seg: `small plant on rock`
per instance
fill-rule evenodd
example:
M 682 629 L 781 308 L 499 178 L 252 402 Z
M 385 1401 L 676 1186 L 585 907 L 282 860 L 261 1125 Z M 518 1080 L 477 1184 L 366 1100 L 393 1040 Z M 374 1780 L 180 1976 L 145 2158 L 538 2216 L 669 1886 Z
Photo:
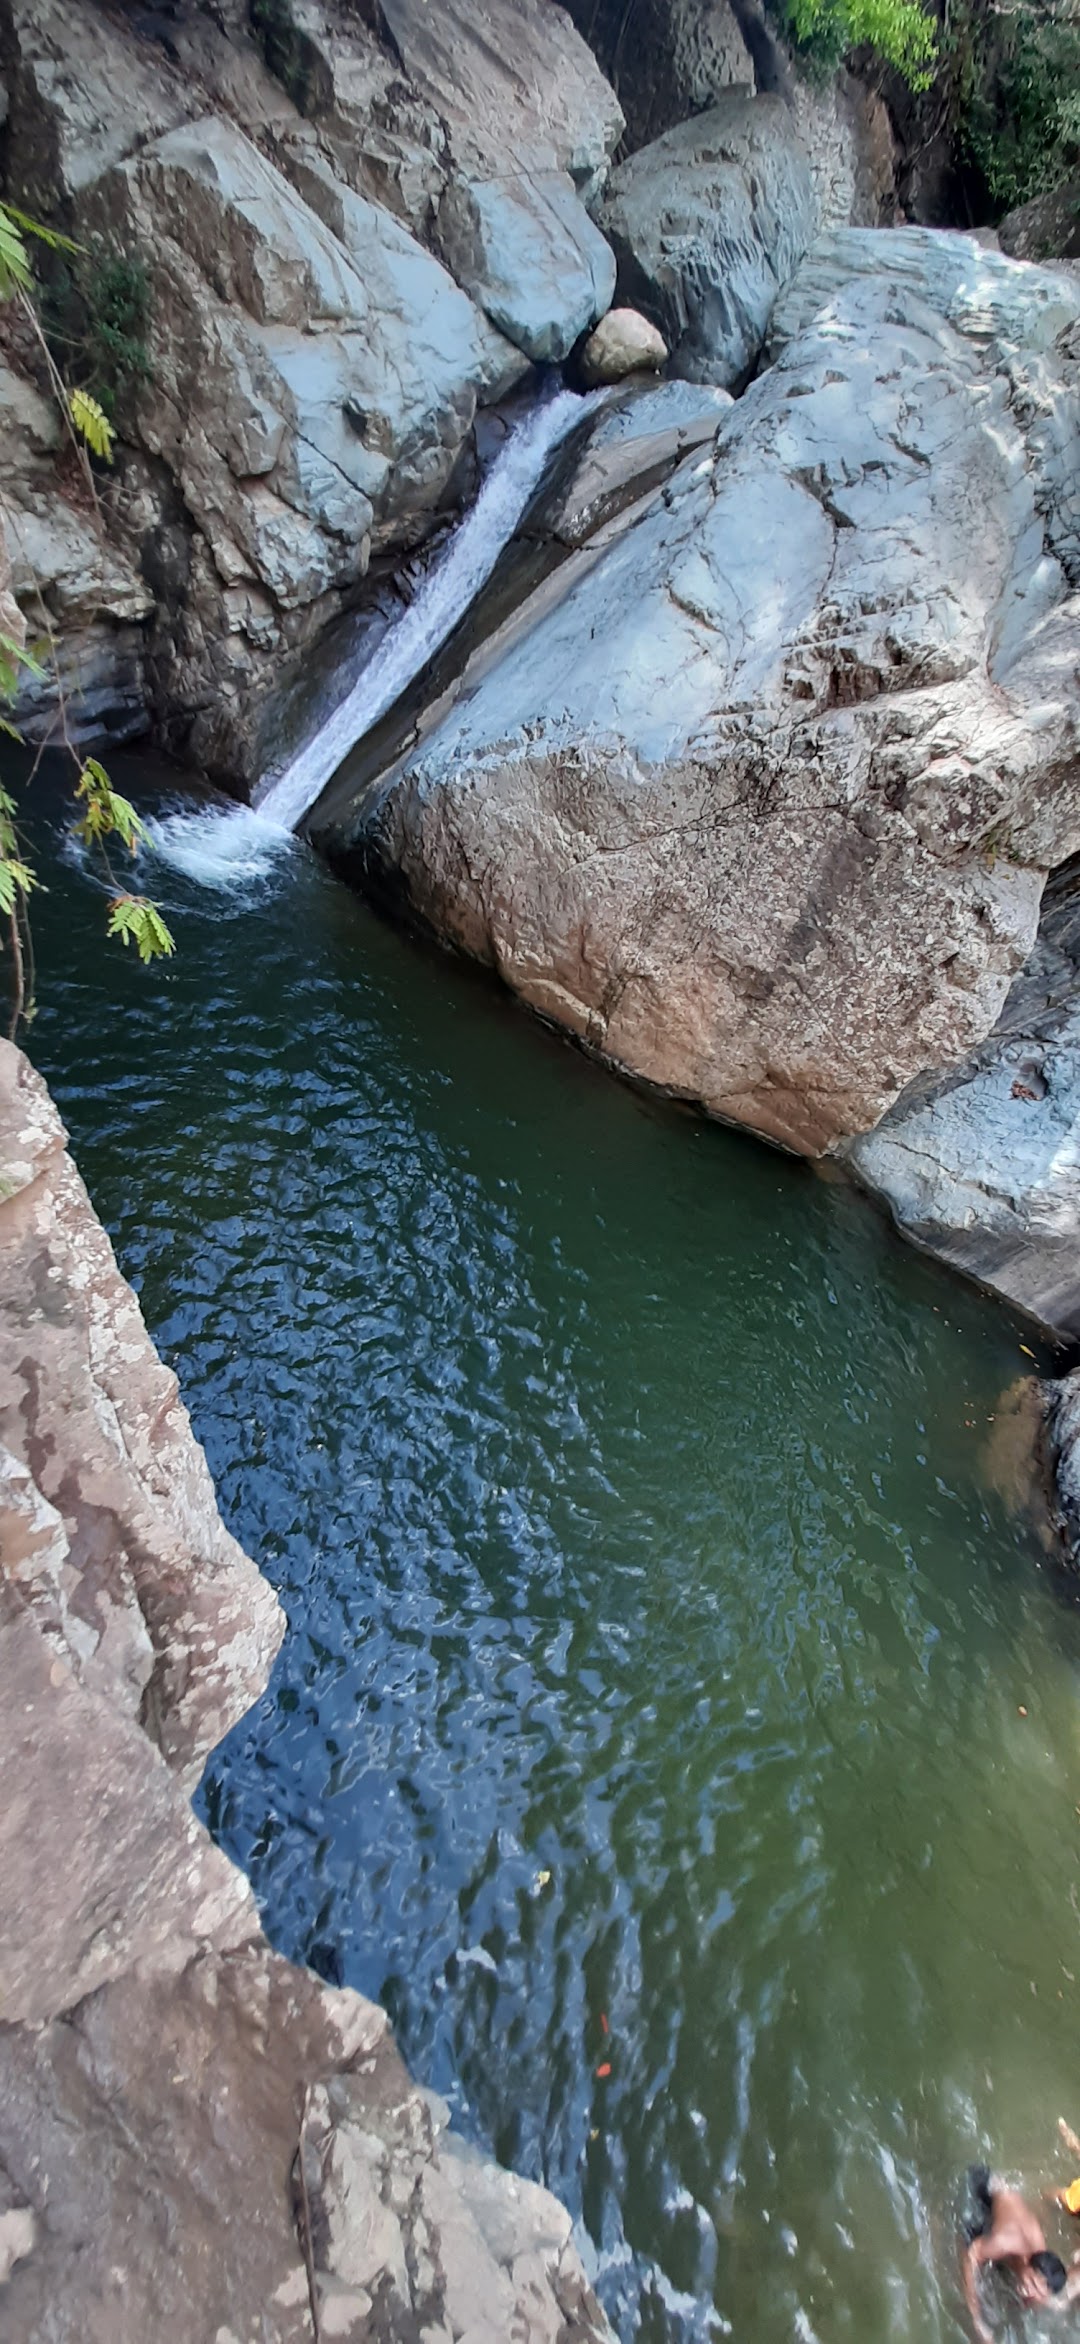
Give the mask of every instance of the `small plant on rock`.
M 112 890 L 106 932 L 125 945 L 133 944 L 143 962 L 173 953 L 173 939 L 156 904 L 119 886 L 109 860 L 109 846 L 115 841 L 133 856 L 146 833 L 131 803 L 114 789 L 103 766 L 95 758 L 82 758 L 68 741 L 76 769 L 75 798 L 81 810 L 75 828 L 82 841 L 102 859 Z M 66 387 L 38 320 L 32 297 L 32 277 L 26 235 L 33 234 L 57 251 L 74 254 L 72 242 L 40 227 L 12 206 L 0 203 L 0 301 L 16 301 L 32 329 L 66 428 L 83 466 L 96 518 L 101 521 L 90 460 L 112 461 L 114 429 L 99 399 L 89 389 Z M 0 922 L 6 923 L 13 976 L 12 1033 L 33 1011 L 28 907 L 30 896 L 40 884 L 23 851 L 18 830 L 16 805 L 8 789 L 0 787 Z M 44 672 L 38 654 L 27 649 L 19 633 L 0 626 L 0 702 L 10 706 L 16 698 L 20 671 Z M 0 732 L 19 738 L 15 724 L 0 714 Z M 58 688 L 62 721 L 65 708 Z
M 938 57 L 938 31 L 933 17 L 919 0 L 783 0 L 783 14 L 796 43 L 810 64 L 821 74 L 831 74 L 851 51 L 868 47 L 882 62 L 894 68 L 914 91 L 929 89 Z

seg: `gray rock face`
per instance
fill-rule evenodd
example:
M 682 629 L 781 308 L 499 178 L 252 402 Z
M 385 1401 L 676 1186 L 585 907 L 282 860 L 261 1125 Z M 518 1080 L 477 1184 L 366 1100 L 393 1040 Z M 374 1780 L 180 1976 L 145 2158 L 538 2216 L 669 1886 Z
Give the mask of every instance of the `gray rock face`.
M 414 88 L 443 119 L 456 169 L 482 176 L 489 167 L 503 173 L 512 157 L 522 175 L 537 169 L 565 173 L 586 202 L 599 194 L 624 121 L 617 99 L 565 10 L 547 0 L 441 0 L 437 10 L 426 0 L 379 0 L 399 62 Z
M 906 1091 L 876 1129 L 843 1151 L 861 1180 L 886 1201 L 900 1226 L 916 1242 L 991 1286 L 1060 1332 L 1080 1338 L 1080 896 L 1075 873 L 1066 873 L 1048 886 L 1034 950 L 1010 989 L 1001 1015 L 988 1039 L 963 1064 Z
M 452 181 L 441 201 L 437 218 L 438 247 L 456 279 L 469 291 L 501 333 L 532 360 L 549 364 L 563 360 L 583 332 L 608 308 L 615 288 L 615 257 L 582 205 L 567 174 L 501 172 L 496 176 Z
M 57 643 L 60 677 L 69 705 L 69 729 L 74 740 L 140 728 L 145 721 L 141 666 L 144 626 L 154 599 L 135 566 L 95 525 L 81 482 L 59 472 L 57 462 L 63 443 L 59 412 L 14 365 L 0 361 L 0 474 L 3 480 L 2 532 L 10 570 L 10 588 L 35 640 L 51 635 Z M 20 678 L 17 711 L 21 724 L 48 728 L 54 700 L 53 681 L 25 669 Z
M 0 1401 L 0 1865 L 0 2334 L 35 2344 L 145 2344 L 148 2337 L 310 2344 L 314 2334 L 355 2344 L 469 2336 L 478 2344 L 613 2344 L 572 2245 L 570 2218 L 545 2191 L 477 2158 L 447 2131 L 447 2110 L 408 2080 L 381 2009 L 282 1961 L 263 1939 L 249 1886 L 198 1825 L 185 1792 L 209 1749 L 264 1685 L 283 1622 L 273 1594 L 221 1525 L 204 1459 L 66 1150 L 56 1112 L 26 1060 L 0 1043 L 0 1287 L 5 1325 Z
M 988 1035 L 1034 939 L 1045 873 L 1080 848 L 1075 501 L 1080 290 L 951 235 L 848 233 L 852 266 L 833 292 L 791 288 L 782 354 L 723 420 L 714 450 L 687 458 L 659 503 L 572 559 L 468 669 L 456 701 L 389 781 L 374 816 L 359 805 L 336 835 L 364 832 L 432 925 L 496 967 L 528 1002 L 622 1065 L 792 1147 L 814 1153 L 873 1125 L 915 1075 L 953 1063 Z
M 675 372 L 725 387 L 741 385 L 760 353 L 775 301 L 817 232 L 819 217 L 808 160 L 790 110 L 782 99 L 731 92 L 705 113 L 673 129 L 615 169 L 599 217 L 617 257 L 619 298 L 641 309 L 658 326 L 670 348 Z
M 626 118 L 627 142 L 632 151 L 646 145 L 677 124 L 709 107 L 723 91 L 733 86 L 753 90 L 756 76 L 753 61 L 730 0 L 570 0 L 569 11 L 612 82 Z
M 149 277 L 148 376 L 123 399 L 120 463 L 104 497 L 111 538 L 108 576 L 91 560 L 48 462 L 19 508 L 69 666 L 88 676 L 84 718 L 137 701 L 145 651 L 169 739 L 217 771 L 257 773 L 259 695 L 362 583 L 372 553 L 410 548 L 427 532 L 471 432 L 476 407 L 520 381 L 534 356 L 559 357 L 610 301 L 615 265 L 581 198 L 598 189 L 623 119 L 612 93 L 567 17 L 543 0 L 449 0 L 435 13 L 417 0 L 393 0 L 369 17 L 337 0 L 286 0 L 262 13 L 187 0 L 136 21 L 98 0 L 73 13 L 58 0 L 2 0 L 6 58 L 11 70 L 10 191 L 107 249 L 139 260 Z M 0 421 L 17 472 L 31 476 L 25 425 Z M 90 641 L 81 604 L 101 615 Z

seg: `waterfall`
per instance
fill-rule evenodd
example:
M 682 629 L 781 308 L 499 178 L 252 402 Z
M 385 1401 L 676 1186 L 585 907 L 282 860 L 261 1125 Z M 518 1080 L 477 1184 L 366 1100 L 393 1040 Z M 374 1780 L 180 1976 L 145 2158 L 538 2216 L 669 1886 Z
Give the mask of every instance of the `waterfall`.
M 413 601 L 390 626 L 357 682 L 280 775 L 260 787 L 252 808 L 176 813 L 148 825 L 154 851 L 203 884 L 230 887 L 270 871 L 285 842 L 320 795 L 346 755 L 384 715 L 440 649 L 486 583 L 536 489 L 550 455 L 578 421 L 587 415 L 597 400 L 560 389 L 533 406 L 512 431 L 486 477 L 477 498 L 426 575 Z

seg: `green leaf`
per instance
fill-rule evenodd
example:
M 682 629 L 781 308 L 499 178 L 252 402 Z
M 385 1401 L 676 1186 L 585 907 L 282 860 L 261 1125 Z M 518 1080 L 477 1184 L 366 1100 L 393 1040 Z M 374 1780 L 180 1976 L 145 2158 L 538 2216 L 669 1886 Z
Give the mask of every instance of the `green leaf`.
M 0 204 L 0 299 L 8 299 L 17 290 L 27 291 L 31 283 L 31 270 L 23 236 L 12 212 L 6 205 Z
M 138 843 L 146 837 L 145 827 L 134 808 L 126 798 L 110 787 L 108 794 L 108 809 L 112 829 L 120 838 L 125 847 L 133 853 Z
M 110 937 L 117 937 L 125 946 L 134 942 L 141 962 L 145 964 L 156 958 L 170 956 L 175 950 L 174 939 L 156 906 L 145 898 L 126 895 L 114 899 L 110 905 L 107 932 Z
M 38 884 L 32 871 L 22 860 L 9 854 L 0 855 L 0 913 L 9 914 L 14 910 L 19 897 L 26 897 Z
M 87 758 L 83 764 L 75 790 L 76 799 L 86 803 L 86 813 L 76 827 L 78 835 L 91 845 L 115 834 L 131 853 L 146 835 L 145 826 L 129 801 L 113 788 L 105 770 L 96 758 Z
M 82 249 L 74 240 L 36 220 L 14 204 L 7 202 L 2 208 L 8 219 L 16 224 L 23 233 L 32 235 L 51 249 L 66 251 L 73 254 Z
M 93 453 L 104 460 L 111 462 L 113 455 L 114 431 L 98 400 L 82 389 L 74 389 L 68 395 L 69 414 L 74 427 L 85 440 Z

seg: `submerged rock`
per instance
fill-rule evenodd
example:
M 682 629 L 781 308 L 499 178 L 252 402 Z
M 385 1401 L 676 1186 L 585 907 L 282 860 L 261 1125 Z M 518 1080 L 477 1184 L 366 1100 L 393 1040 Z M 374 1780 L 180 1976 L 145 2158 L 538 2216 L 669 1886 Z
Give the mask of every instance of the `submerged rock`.
M 617 256 L 619 299 L 641 308 L 663 333 L 678 373 L 728 388 L 742 383 L 760 354 L 775 301 L 817 232 L 820 218 L 808 159 L 790 109 L 782 99 L 736 91 L 631 156 L 613 172 L 599 218 Z
M 186 1795 L 209 1750 L 263 1688 L 284 1623 L 273 1593 L 221 1524 L 204 1458 L 68 1154 L 56 1110 L 24 1057 L 0 1043 L 0 1297 L 7 1331 L 0 1374 L 0 1845 L 0 2332 L 52 2344 L 145 2344 L 149 2336 L 304 2344 L 314 2332 L 353 2341 L 467 2334 L 481 2344 L 612 2344 L 572 2244 L 570 2217 L 542 2188 L 499 2170 L 448 2133 L 446 2108 L 409 2082 L 380 2008 L 283 1960 L 266 1945 L 248 1884 L 198 1824 Z
M 581 353 L 580 366 L 582 379 L 589 388 L 616 383 L 637 372 L 660 372 L 668 358 L 667 346 L 658 330 L 637 311 L 624 307 L 610 310 L 589 336 Z
M 796 1149 L 817 1153 L 874 1124 L 914 1076 L 953 1063 L 988 1034 L 1034 941 L 1045 872 L 1080 848 L 1077 759 L 1080 550 L 1075 499 L 1080 288 L 984 251 L 972 240 L 926 230 L 838 236 L 790 290 L 776 363 L 724 417 L 713 449 L 686 457 L 660 501 L 573 557 L 468 668 L 453 706 L 386 780 L 374 815 L 362 802 L 330 828 L 337 843 L 361 841 L 434 928 L 493 965 L 529 1003 L 626 1068 Z

